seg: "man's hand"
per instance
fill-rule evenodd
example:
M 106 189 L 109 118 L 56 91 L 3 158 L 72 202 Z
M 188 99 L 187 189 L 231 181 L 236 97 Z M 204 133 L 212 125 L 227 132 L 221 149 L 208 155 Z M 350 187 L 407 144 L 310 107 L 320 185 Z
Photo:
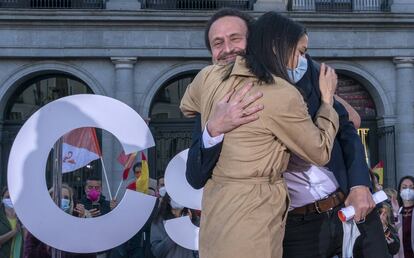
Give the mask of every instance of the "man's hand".
M 353 206 L 355 210 L 355 214 L 354 219 L 356 222 L 363 221 L 367 215 L 368 214 L 372 211 L 375 206 L 375 203 L 372 197 L 372 195 L 368 187 L 366 186 L 356 186 L 350 190 L 350 192 L 346 200 L 345 201 L 345 206 Z
M 242 125 L 257 120 L 258 116 L 256 113 L 264 108 L 263 105 L 258 104 L 252 105 L 251 104 L 264 95 L 260 92 L 259 92 L 251 96 L 246 96 L 253 86 L 253 83 L 248 83 L 236 92 L 233 90 L 228 93 L 215 105 L 212 113 L 207 125 L 207 129 L 210 135 L 213 137 L 229 132 Z
M 117 201 L 114 199 L 110 201 L 110 209 L 113 210 L 117 205 Z
M 77 212 L 79 217 L 85 217 L 85 209 L 83 204 L 78 203 L 74 209 L 74 211 L 76 211 Z
M 97 217 L 101 215 L 101 213 L 99 209 L 95 208 L 94 209 L 88 210 L 92 218 L 93 217 Z

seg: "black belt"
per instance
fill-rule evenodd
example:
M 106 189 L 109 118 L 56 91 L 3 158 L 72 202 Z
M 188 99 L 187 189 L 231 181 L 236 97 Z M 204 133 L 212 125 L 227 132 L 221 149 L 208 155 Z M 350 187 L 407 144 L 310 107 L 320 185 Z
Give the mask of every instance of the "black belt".
M 294 209 L 289 212 L 290 214 L 303 215 L 309 214 L 312 213 L 323 213 L 331 210 L 341 204 L 345 201 L 345 195 L 339 190 L 337 190 L 326 198 L 317 201 L 313 203 L 308 204 L 304 206 L 300 207 Z

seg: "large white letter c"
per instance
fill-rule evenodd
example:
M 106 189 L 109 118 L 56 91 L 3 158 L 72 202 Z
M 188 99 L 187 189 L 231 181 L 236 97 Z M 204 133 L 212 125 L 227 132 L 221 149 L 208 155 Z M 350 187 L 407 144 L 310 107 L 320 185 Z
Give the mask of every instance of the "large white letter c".
M 151 196 L 128 190 L 119 205 L 111 212 L 103 216 L 89 219 L 76 218 L 63 212 L 53 202 L 47 190 L 44 172 L 48 155 L 55 142 L 64 134 L 79 127 L 95 127 L 105 129 L 114 135 L 121 143 L 125 153 L 135 152 L 154 146 L 154 141 L 148 127 L 142 119 L 135 111 L 125 104 L 112 98 L 96 95 L 83 95 L 75 95 L 59 99 L 46 105 L 39 110 L 24 124 L 16 138 L 11 150 L 8 166 L 8 182 L 10 195 L 17 215 L 30 232 L 43 242 L 60 250 L 79 253 L 88 253 L 106 250 L 121 244 L 129 239 L 140 230 L 149 217 L 157 199 Z

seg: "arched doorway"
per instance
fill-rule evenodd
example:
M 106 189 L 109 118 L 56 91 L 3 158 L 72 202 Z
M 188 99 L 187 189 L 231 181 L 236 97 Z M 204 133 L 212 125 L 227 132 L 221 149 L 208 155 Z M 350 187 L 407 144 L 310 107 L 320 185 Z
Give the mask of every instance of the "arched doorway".
M 151 172 L 151 177 L 156 178 L 164 174 L 169 161 L 177 154 L 184 149 L 189 148 L 191 144 L 192 134 L 194 127 L 194 119 L 189 119 L 184 117 L 179 108 L 180 102 L 184 94 L 187 87 L 194 78 L 198 71 L 190 71 L 176 75 L 162 85 L 153 99 L 151 104 L 150 113 L 151 120 L 149 125 L 155 140 L 155 147 L 149 151 L 149 160 Z
M 3 117 L 1 135 L 2 139 L 1 144 L 1 167 L 2 171 L 0 179 L 0 186 L 6 185 L 7 179 L 7 166 L 9 153 L 14 140 L 21 127 L 30 116 L 43 106 L 52 101 L 66 96 L 78 94 L 91 94 L 93 93 L 89 86 L 80 79 L 72 75 L 66 73 L 55 71 L 57 72 L 49 72 L 38 75 L 39 73 L 24 81 L 15 87 L 16 90 L 11 94 L 5 106 Z M 78 198 L 82 193 L 82 185 L 86 177 L 93 173 L 100 174 L 100 164 L 97 161 L 89 166 L 73 173 L 67 173 L 63 175 L 62 181 L 71 185 L 78 194 Z M 49 188 L 52 183 L 52 164 L 51 157 L 48 158 L 46 169 L 46 181 Z M 98 139 L 101 133 L 100 130 L 97 130 Z

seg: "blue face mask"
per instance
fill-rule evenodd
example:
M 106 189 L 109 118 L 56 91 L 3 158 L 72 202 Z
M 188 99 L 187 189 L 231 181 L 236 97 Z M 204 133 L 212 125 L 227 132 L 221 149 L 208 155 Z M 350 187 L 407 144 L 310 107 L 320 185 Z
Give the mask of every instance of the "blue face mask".
M 68 212 L 69 212 L 70 206 L 70 200 L 68 199 L 61 199 L 61 205 L 60 207 L 63 211 Z
M 2 201 L 5 207 L 12 209 L 13 209 L 13 205 L 11 199 L 9 198 L 4 198 Z
M 288 68 L 288 73 L 290 80 L 296 83 L 300 80 L 301 80 L 305 73 L 306 73 L 308 65 L 306 57 L 305 57 L 301 55 L 300 54 L 297 67 L 293 70 Z

